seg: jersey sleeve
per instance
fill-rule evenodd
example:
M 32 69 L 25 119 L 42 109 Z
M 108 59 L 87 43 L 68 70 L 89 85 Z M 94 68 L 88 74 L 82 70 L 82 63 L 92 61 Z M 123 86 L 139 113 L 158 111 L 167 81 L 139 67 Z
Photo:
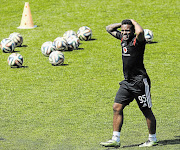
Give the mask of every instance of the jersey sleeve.
M 137 41 L 139 40 L 135 37 L 133 40 L 133 45 L 135 46 L 139 45 L 143 45 L 147 43 L 146 42 L 145 40 L 143 41 Z

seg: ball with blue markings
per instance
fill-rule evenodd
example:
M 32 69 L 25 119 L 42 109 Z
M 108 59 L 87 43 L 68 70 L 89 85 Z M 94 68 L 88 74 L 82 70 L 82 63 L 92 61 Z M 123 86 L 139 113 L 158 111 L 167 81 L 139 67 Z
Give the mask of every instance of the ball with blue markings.
M 74 35 L 71 35 L 70 37 L 66 39 L 67 41 L 68 46 L 68 50 L 77 50 L 79 46 L 80 42 L 78 37 Z
M 58 65 L 62 65 L 64 62 L 64 58 L 65 60 L 64 54 L 60 51 L 53 51 L 49 56 L 49 61 L 52 65 L 57 66 Z
M 21 46 L 23 42 L 23 38 L 21 34 L 16 32 L 14 32 L 10 34 L 9 37 L 10 39 L 14 41 L 15 45 L 15 47 L 17 47 Z
M 63 34 L 64 39 L 65 38 L 66 39 L 73 35 L 76 36 L 77 36 L 77 33 L 76 32 L 72 30 L 69 30 L 67 31 Z
M 54 45 L 56 50 L 59 51 L 67 50 L 68 48 L 67 42 L 65 38 L 63 37 L 58 37 L 53 41 L 53 45 Z
M 48 57 L 50 54 L 52 52 L 56 50 L 54 44 L 53 46 L 53 42 L 49 41 L 48 41 L 44 43 L 43 43 L 41 47 L 41 51 L 44 56 Z
M 92 31 L 89 27 L 85 26 L 82 26 L 82 28 L 81 26 L 77 32 L 77 35 L 79 39 L 83 41 L 87 41 L 91 39 L 92 35 Z
M 8 65 L 12 67 L 21 67 L 23 63 L 23 58 L 21 54 L 17 53 L 13 53 L 8 57 L 8 61 L 7 59 L 8 63 Z
M 9 38 L 6 38 L 2 40 L 1 43 L 1 48 L 4 53 L 12 53 L 13 52 L 15 48 L 15 44 L 14 41 Z
M 144 36 L 147 42 L 151 42 L 153 39 L 153 32 L 152 31 L 148 29 L 144 29 Z

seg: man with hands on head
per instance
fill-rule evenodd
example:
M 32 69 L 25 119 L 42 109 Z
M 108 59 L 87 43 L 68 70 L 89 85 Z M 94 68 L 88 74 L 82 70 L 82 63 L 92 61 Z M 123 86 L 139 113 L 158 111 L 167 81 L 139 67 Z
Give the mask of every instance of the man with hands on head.
M 107 26 L 106 28 L 107 32 L 117 39 L 121 40 L 122 54 L 123 68 L 124 80 L 120 82 L 120 86 L 116 94 L 113 106 L 113 134 L 112 139 L 106 142 L 101 142 L 100 145 L 108 147 L 120 147 L 120 134 L 123 123 L 123 109 L 128 105 L 135 99 L 139 107 L 146 119 L 149 135 L 148 141 L 138 146 L 141 147 L 152 146 L 157 145 L 156 132 L 156 120 L 151 108 L 152 106 L 150 91 L 150 79 L 145 69 L 143 61 L 144 57 L 144 53 L 146 42 L 144 35 L 144 30 L 135 20 L 131 19 L 127 19 L 119 23 L 115 23 Z M 121 31 L 117 30 L 121 27 Z

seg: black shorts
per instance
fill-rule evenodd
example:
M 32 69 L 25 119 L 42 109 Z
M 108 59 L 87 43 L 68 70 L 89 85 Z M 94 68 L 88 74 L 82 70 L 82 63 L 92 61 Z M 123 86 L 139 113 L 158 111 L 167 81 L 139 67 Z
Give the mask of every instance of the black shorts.
M 120 84 L 120 87 L 116 95 L 114 103 L 118 103 L 127 105 L 135 99 L 136 99 L 137 102 L 140 109 L 147 107 L 150 108 L 152 107 L 152 105 L 150 91 L 150 80 L 147 76 L 147 78 L 144 78 L 140 76 L 140 77 L 134 80 L 126 81 L 128 80 L 124 80 L 118 84 Z

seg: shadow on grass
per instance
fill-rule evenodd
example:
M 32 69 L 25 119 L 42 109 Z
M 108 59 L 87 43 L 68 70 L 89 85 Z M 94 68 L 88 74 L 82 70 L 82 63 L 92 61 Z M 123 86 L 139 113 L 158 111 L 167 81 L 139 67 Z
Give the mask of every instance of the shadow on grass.
M 171 145 L 180 144 L 180 136 L 175 136 L 176 139 L 168 140 L 166 140 L 158 141 L 158 145 L 155 146 Z M 139 144 L 135 144 L 131 145 L 123 146 L 121 148 L 135 147 L 141 145 Z
M 115 150 L 123 148 L 121 147 L 106 147 L 106 149 L 104 150 Z
M 29 46 L 26 45 L 19 45 L 21 46 L 17 46 L 16 48 L 27 47 Z
M 26 45 L 20 45 L 22 46 L 18 46 L 21 47 L 29 47 Z
M 14 50 L 13 53 L 17 53 L 21 51 Z
M 176 139 L 170 140 L 163 140 L 158 142 L 158 145 L 169 145 L 180 144 L 180 136 L 176 136 L 175 135 Z
M 76 49 L 70 49 L 62 51 L 63 52 L 69 52 L 81 50 L 84 50 L 84 48 L 80 48 Z
M 154 44 L 159 42 L 153 41 L 148 41 L 150 42 L 146 42 L 146 44 Z
M 93 38 L 87 41 L 91 41 L 98 40 Z
M 6 140 L 4 138 L 0 138 L 0 141 Z
M 79 48 L 76 50 L 84 50 L 84 48 Z
M 17 68 L 15 69 L 20 68 L 28 68 L 28 66 L 11 66 L 11 68 Z
M 59 65 L 62 66 L 68 66 L 70 64 L 61 64 L 63 65 Z
M 66 66 L 70 64 L 63 64 L 59 65 L 51 65 L 56 67 L 61 66 Z

